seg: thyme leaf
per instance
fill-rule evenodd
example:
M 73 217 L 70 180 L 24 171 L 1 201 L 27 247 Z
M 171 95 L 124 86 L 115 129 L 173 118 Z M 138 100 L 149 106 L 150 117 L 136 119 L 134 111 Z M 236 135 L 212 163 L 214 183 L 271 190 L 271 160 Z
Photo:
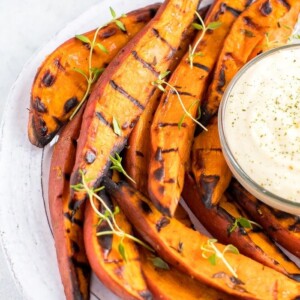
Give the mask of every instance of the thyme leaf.
M 153 265 L 158 268 L 166 270 L 170 270 L 170 268 L 168 264 L 162 259 L 159 257 L 152 257 L 151 260 Z
M 122 157 L 117 153 L 116 152 L 115 157 L 111 156 L 110 155 L 110 160 L 112 164 L 112 167 L 111 165 L 110 169 L 118 171 L 118 172 L 123 174 L 123 175 L 134 183 L 136 183 L 127 173 L 123 167 L 122 164 Z
M 203 52 L 201 55 L 201 52 L 197 51 L 198 48 L 205 35 L 208 30 L 215 30 L 221 26 L 222 24 L 221 22 L 215 21 L 217 22 L 213 22 L 209 23 L 206 27 L 205 23 L 199 13 L 196 11 L 195 13 L 200 22 L 200 24 L 198 23 L 193 23 L 192 25 L 195 29 L 203 31 L 193 47 L 190 44 L 189 51 L 188 60 L 190 64 L 190 67 L 193 68 L 193 66 L 194 58 L 198 56 L 203 56 Z
M 119 136 L 122 136 L 122 132 L 120 128 L 119 124 L 116 118 L 114 116 L 113 118 L 113 123 L 112 121 L 113 129 L 114 133 Z
M 226 259 L 224 254 L 228 253 L 239 254 L 239 250 L 234 246 L 230 244 L 225 247 L 223 251 L 220 251 L 215 244 L 217 243 L 217 239 L 208 239 L 206 243 L 201 247 L 202 253 L 202 257 L 206 258 L 212 265 L 216 265 L 219 258 L 223 262 L 227 268 L 232 274 L 234 277 L 238 278 L 238 276 L 236 272 Z

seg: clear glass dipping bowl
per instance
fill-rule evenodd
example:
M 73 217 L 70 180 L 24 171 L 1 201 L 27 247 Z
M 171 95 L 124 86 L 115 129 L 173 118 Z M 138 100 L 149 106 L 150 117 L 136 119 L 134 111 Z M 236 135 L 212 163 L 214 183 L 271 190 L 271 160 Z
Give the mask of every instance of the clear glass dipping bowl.
M 293 49 L 299 52 L 299 59 L 300 57 L 300 44 L 291 44 L 273 49 L 258 56 L 245 65 L 236 75 L 231 81 L 224 94 L 220 106 L 218 116 L 218 123 L 219 133 L 223 154 L 233 174 L 236 178 L 243 186 L 247 190 L 258 199 L 272 207 L 295 215 L 300 215 L 300 197 L 298 202 L 291 201 L 283 198 L 263 188 L 256 182 L 244 171 L 235 158 L 228 144 L 224 127 L 224 121 L 227 103 L 232 90 L 239 81 L 242 75 L 246 73 L 252 66 L 263 63 L 265 58 L 279 51 L 287 49 Z

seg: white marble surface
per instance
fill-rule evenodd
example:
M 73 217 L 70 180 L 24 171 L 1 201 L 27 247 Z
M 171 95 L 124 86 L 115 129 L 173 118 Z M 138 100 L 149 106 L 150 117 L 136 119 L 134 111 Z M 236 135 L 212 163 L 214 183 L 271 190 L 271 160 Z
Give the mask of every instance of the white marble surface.
M 0 72 L 0 121 L 2 116 L 8 94 L 11 87 L 25 63 L 33 54 L 70 21 L 86 10 L 90 6 L 97 3 L 102 0 L 21 0 L 0 0 L 0 37 L 1 41 L 0 54 L 0 61 L 1 65 Z M 0 300 L 17 300 L 21 299 L 6 263 L 1 247 L 0 248 Z

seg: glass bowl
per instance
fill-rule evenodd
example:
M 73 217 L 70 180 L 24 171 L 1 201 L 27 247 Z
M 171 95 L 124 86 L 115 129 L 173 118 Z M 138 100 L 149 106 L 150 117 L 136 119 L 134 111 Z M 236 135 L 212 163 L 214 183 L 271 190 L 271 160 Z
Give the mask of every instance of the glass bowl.
M 230 118 L 229 113 L 233 113 L 230 106 L 233 101 L 228 99 L 233 99 L 237 90 L 241 91 L 241 85 L 246 82 L 246 78 L 252 73 L 252 79 L 255 71 L 263 70 L 268 71 L 270 80 L 265 87 L 267 89 L 276 89 L 280 84 L 275 80 L 276 84 L 274 84 L 274 79 L 272 75 L 272 69 L 270 65 L 272 57 L 286 53 L 295 53 L 300 61 L 300 44 L 291 44 L 273 49 L 258 56 L 245 65 L 236 75 L 231 81 L 224 94 L 220 106 L 218 116 L 218 123 L 219 133 L 223 154 L 233 174 L 236 178 L 244 187 L 248 191 L 257 198 L 268 205 L 277 209 L 296 215 L 300 215 L 300 194 L 298 200 L 289 200 L 281 194 L 280 196 L 275 192 L 260 184 L 249 171 L 245 171 L 246 167 L 242 167 L 250 164 L 250 159 L 245 165 L 244 161 L 251 154 L 246 151 L 253 152 L 252 146 L 243 148 L 243 155 L 238 157 L 238 152 L 242 150 L 236 150 L 235 142 L 232 141 L 234 134 L 234 129 L 228 125 Z M 268 164 L 264 165 L 264 160 L 260 158 L 260 164 L 262 164 L 262 172 L 271 172 L 272 166 Z M 255 77 L 258 81 L 262 72 L 257 72 Z M 291 66 L 286 65 L 287 72 L 291 71 Z M 245 126 L 244 130 L 246 138 L 248 136 L 247 129 Z M 242 116 L 242 112 L 236 111 L 237 116 Z M 246 88 L 244 94 L 248 96 Z M 253 97 L 255 102 L 259 98 Z M 244 120 L 249 118 L 246 114 Z M 258 85 L 256 90 L 260 91 Z M 299 179 L 299 190 L 300 188 L 300 177 Z M 281 189 L 279 185 L 277 189 Z M 284 187 L 281 191 L 285 191 Z M 257 148 L 256 150 L 262 151 Z

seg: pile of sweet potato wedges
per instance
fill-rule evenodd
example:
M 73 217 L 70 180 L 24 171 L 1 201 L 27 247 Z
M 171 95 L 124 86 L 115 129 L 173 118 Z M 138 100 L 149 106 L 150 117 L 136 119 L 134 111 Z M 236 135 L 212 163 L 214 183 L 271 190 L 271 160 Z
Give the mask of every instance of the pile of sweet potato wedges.
M 200 0 L 166 0 L 162 5 L 155 4 L 129 13 L 97 30 L 84 34 L 84 38 L 71 38 L 47 57 L 39 69 L 33 83 L 28 128 L 30 143 L 43 148 L 59 133 L 59 137 L 54 147 L 49 178 L 49 203 L 59 268 L 67 299 L 89 299 L 89 283 L 91 271 L 114 293 L 124 299 L 300 299 L 300 268 L 277 247 L 277 242 L 300 259 L 300 218 L 270 208 L 253 197 L 234 179 L 223 157 L 218 135 L 217 120 L 218 107 L 227 85 L 240 68 L 252 58 L 264 51 L 287 42 L 297 21 L 300 10 L 300 0 L 215 0 L 210 7 L 199 12 L 204 21 L 195 17 Z M 88 83 L 84 75 L 90 72 L 89 58 L 91 40 L 95 37 L 101 46 L 92 50 L 92 68 L 105 69 L 97 81 L 92 83 L 88 99 L 70 122 L 70 117 L 87 91 Z M 181 197 L 214 239 L 195 230 L 188 215 L 179 203 Z M 195 119 L 205 126 L 205 130 L 198 126 Z M 113 160 L 123 164 L 117 167 Z M 117 174 L 116 169 L 127 175 Z

